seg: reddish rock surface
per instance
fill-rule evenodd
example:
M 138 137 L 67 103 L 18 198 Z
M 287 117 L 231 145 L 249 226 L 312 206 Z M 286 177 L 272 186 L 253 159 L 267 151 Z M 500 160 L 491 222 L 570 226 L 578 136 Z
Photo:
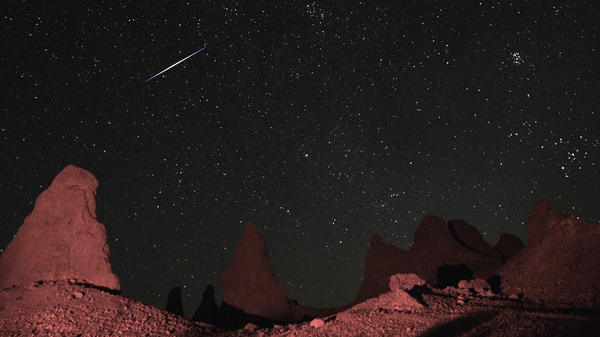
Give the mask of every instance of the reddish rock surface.
M 532 203 L 533 213 L 535 213 L 526 220 L 526 228 L 528 237 L 527 242 L 528 245 L 535 245 L 541 242 L 548 232 L 560 222 L 568 217 L 568 215 L 562 212 L 556 210 L 552 210 L 550 204 L 547 200 L 539 200 Z
M 473 272 L 473 278 L 489 278 L 497 268 L 502 265 L 503 256 L 484 240 L 476 229 L 463 220 L 451 220 L 448 225 L 439 217 L 428 215 L 422 221 L 416 230 L 414 236 L 414 242 L 409 251 L 404 251 L 391 244 L 385 243 L 378 235 L 374 235 L 370 242 L 371 246 L 367 253 L 364 279 L 354 302 L 359 302 L 382 294 L 389 290 L 390 277 L 395 274 L 402 273 L 414 273 L 431 285 L 436 285 L 438 268 L 445 266 L 453 266 L 464 265 Z
M 409 251 L 414 260 L 412 268 L 418 268 L 415 273 L 432 285 L 436 284 L 437 268 L 447 265 L 465 265 L 473 271 L 473 278 L 488 278 L 502 263 L 502 256 L 487 244 L 476 229 L 463 220 L 452 220 L 447 225 L 441 218 L 434 216 L 426 216 L 416 230 L 414 237 L 414 243 Z
M 280 288 L 268 260 L 268 254 L 265 239 L 259 234 L 255 223 L 248 223 L 241 237 L 236 251 L 231 262 L 221 277 L 221 282 L 223 286 L 223 302 L 242 310 L 248 314 L 260 316 L 273 320 L 288 320 L 292 312 L 292 307 L 284 290 Z
M 395 274 L 402 273 L 415 273 L 415 268 L 408 270 L 403 270 L 399 271 L 398 265 L 409 258 L 409 253 L 389 243 L 385 243 L 378 234 L 374 234 L 370 240 L 370 248 L 366 255 L 366 264 L 365 271 L 362 283 L 354 302 L 356 303 L 364 301 L 370 298 L 376 297 L 388 291 L 389 287 L 390 277 Z
M 95 196 L 98 183 L 94 176 L 86 170 L 70 165 L 65 168 L 54 180 L 49 188 L 38 197 L 33 211 L 26 219 L 0 258 L 0 289 L 18 285 L 29 284 L 36 281 L 53 281 L 74 279 L 80 282 L 119 291 L 120 289 L 119 279 L 113 274 L 109 260 L 110 255 L 104 226 L 96 220 L 95 203 Z
M 525 246 L 523 242 L 519 237 L 506 233 L 502 233 L 499 239 L 499 241 L 494 248 L 495 249 L 504 256 L 507 261 L 519 253 Z
M 407 291 L 412 289 L 416 286 L 423 286 L 426 282 L 415 274 L 398 274 L 390 276 L 389 290 L 394 291 L 399 289 Z
M 589 224 L 575 216 L 568 217 L 565 213 L 550 209 L 548 201 L 537 201 L 532 204 L 534 214 L 527 219 L 526 225 L 530 241 L 526 247 L 508 263 L 498 270 L 501 280 L 502 291 L 507 295 L 520 294 L 527 299 L 538 301 L 550 306 L 592 307 L 600 308 L 600 272 L 598 268 L 600 264 L 600 224 Z
M 181 317 L 127 298 L 77 284 L 47 282 L 15 287 L 0 291 L 0 336 L 182 336 L 246 337 L 267 336 L 271 337 L 312 336 L 391 336 L 414 337 L 433 336 L 462 337 L 487 336 L 496 337 L 531 336 L 600 336 L 600 318 L 597 312 L 586 310 L 550 310 L 521 301 L 497 297 L 480 297 L 473 293 L 451 288 L 441 289 L 428 287 L 416 304 L 404 293 L 390 292 L 323 319 L 297 324 L 285 324 L 266 327 L 228 331 L 200 323 L 187 321 Z

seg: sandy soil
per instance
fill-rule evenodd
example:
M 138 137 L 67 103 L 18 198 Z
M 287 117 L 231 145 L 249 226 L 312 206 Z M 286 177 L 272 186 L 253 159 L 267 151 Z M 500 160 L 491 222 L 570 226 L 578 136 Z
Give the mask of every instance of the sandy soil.
M 420 304 L 395 301 L 391 292 L 329 317 L 299 324 L 279 325 L 262 328 L 250 326 L 242 330 L 226 331 L 201 323 L 191 322 L 167 312 L 118 295 L 114 295 L 83 285 L 64 282 L 46 282 L 11 288 L 0 292 L 0 336 L 7 336 L 572 336 L 600 336 L 600 310 L 592 309 L 561 308 L 549 309 L 536 304 L 497 296 L 483 297 L 450 288 L 440 290 L 424 287 L 413 294 Z

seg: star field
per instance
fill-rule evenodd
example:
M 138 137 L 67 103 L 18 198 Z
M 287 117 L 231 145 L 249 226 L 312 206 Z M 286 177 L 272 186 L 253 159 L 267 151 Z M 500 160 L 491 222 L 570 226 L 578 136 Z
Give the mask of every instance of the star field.
M 192 315 L 208 282 L 220 292 L 219 278 L 231 260 L 246 222 L 255 222 L 266 241 L 273 270 L 287 295 L 305 305 L 318 307 L 343 305 L 354 298 L 362 280 L 370 236 L 376 233 L 403 250 L 410 247 L 414 230 L 425 215 L 434 214 L 448 220 L 462 218 L 477 228 L 492 246 L 504 231 L 526 239 L 524 221 L 531 213 L 530 202 L 546 198 L 554 208 L 595 223 L 600 221 L 598 208 L 600 131 L 598 4 L 582 1 L 562 4 L 509 2 L 429 4 L 386 4 L 298 1 L 280 3 L 220 1 L 158 3 L 114 2 L 73 3 L 61 2 L 39 6 L 13 1 L 2 18 L 1 63 L 2 93 L 0 131 L 0 249 L 4 249 L 32 209 L 36 198 L 65 166 L 72 163 L 88 170 L 98 178 L 97 215 L 107 229 L 113 270 L 120 277 L 124 295 L 164 309 L 168 292 L 175 285 L 183 286 L 185 315 Z M 206 45 L 206 49 L 146 83 L 148 78 Z

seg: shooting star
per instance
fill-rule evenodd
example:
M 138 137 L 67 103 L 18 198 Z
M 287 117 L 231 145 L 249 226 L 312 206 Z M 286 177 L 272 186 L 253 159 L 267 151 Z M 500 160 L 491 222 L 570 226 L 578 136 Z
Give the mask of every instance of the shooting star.
M 170 66 L 158 73 L 153 76 L 147 80 L 145 81 L 147 82 L 160 75 L 172 68 L 183 62 L 189 58 L 193 56 L 206 48 L 207 47 L 204 47 L 202 48 L 188 56 L 184 58 Z

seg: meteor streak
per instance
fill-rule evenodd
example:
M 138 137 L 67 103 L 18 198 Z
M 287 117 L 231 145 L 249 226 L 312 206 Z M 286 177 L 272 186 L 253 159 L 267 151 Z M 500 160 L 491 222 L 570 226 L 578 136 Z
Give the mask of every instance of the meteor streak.
M 207 47 L 204 47 L 202 48 L 188 56 L 184 58 L 170 66 L 158 73 L 153 76 L 147 80 L 145 81 L 147 82 L 160 75 L 172 68 L 183 62 L 189 58 L 193 56 L 206 48 Z

